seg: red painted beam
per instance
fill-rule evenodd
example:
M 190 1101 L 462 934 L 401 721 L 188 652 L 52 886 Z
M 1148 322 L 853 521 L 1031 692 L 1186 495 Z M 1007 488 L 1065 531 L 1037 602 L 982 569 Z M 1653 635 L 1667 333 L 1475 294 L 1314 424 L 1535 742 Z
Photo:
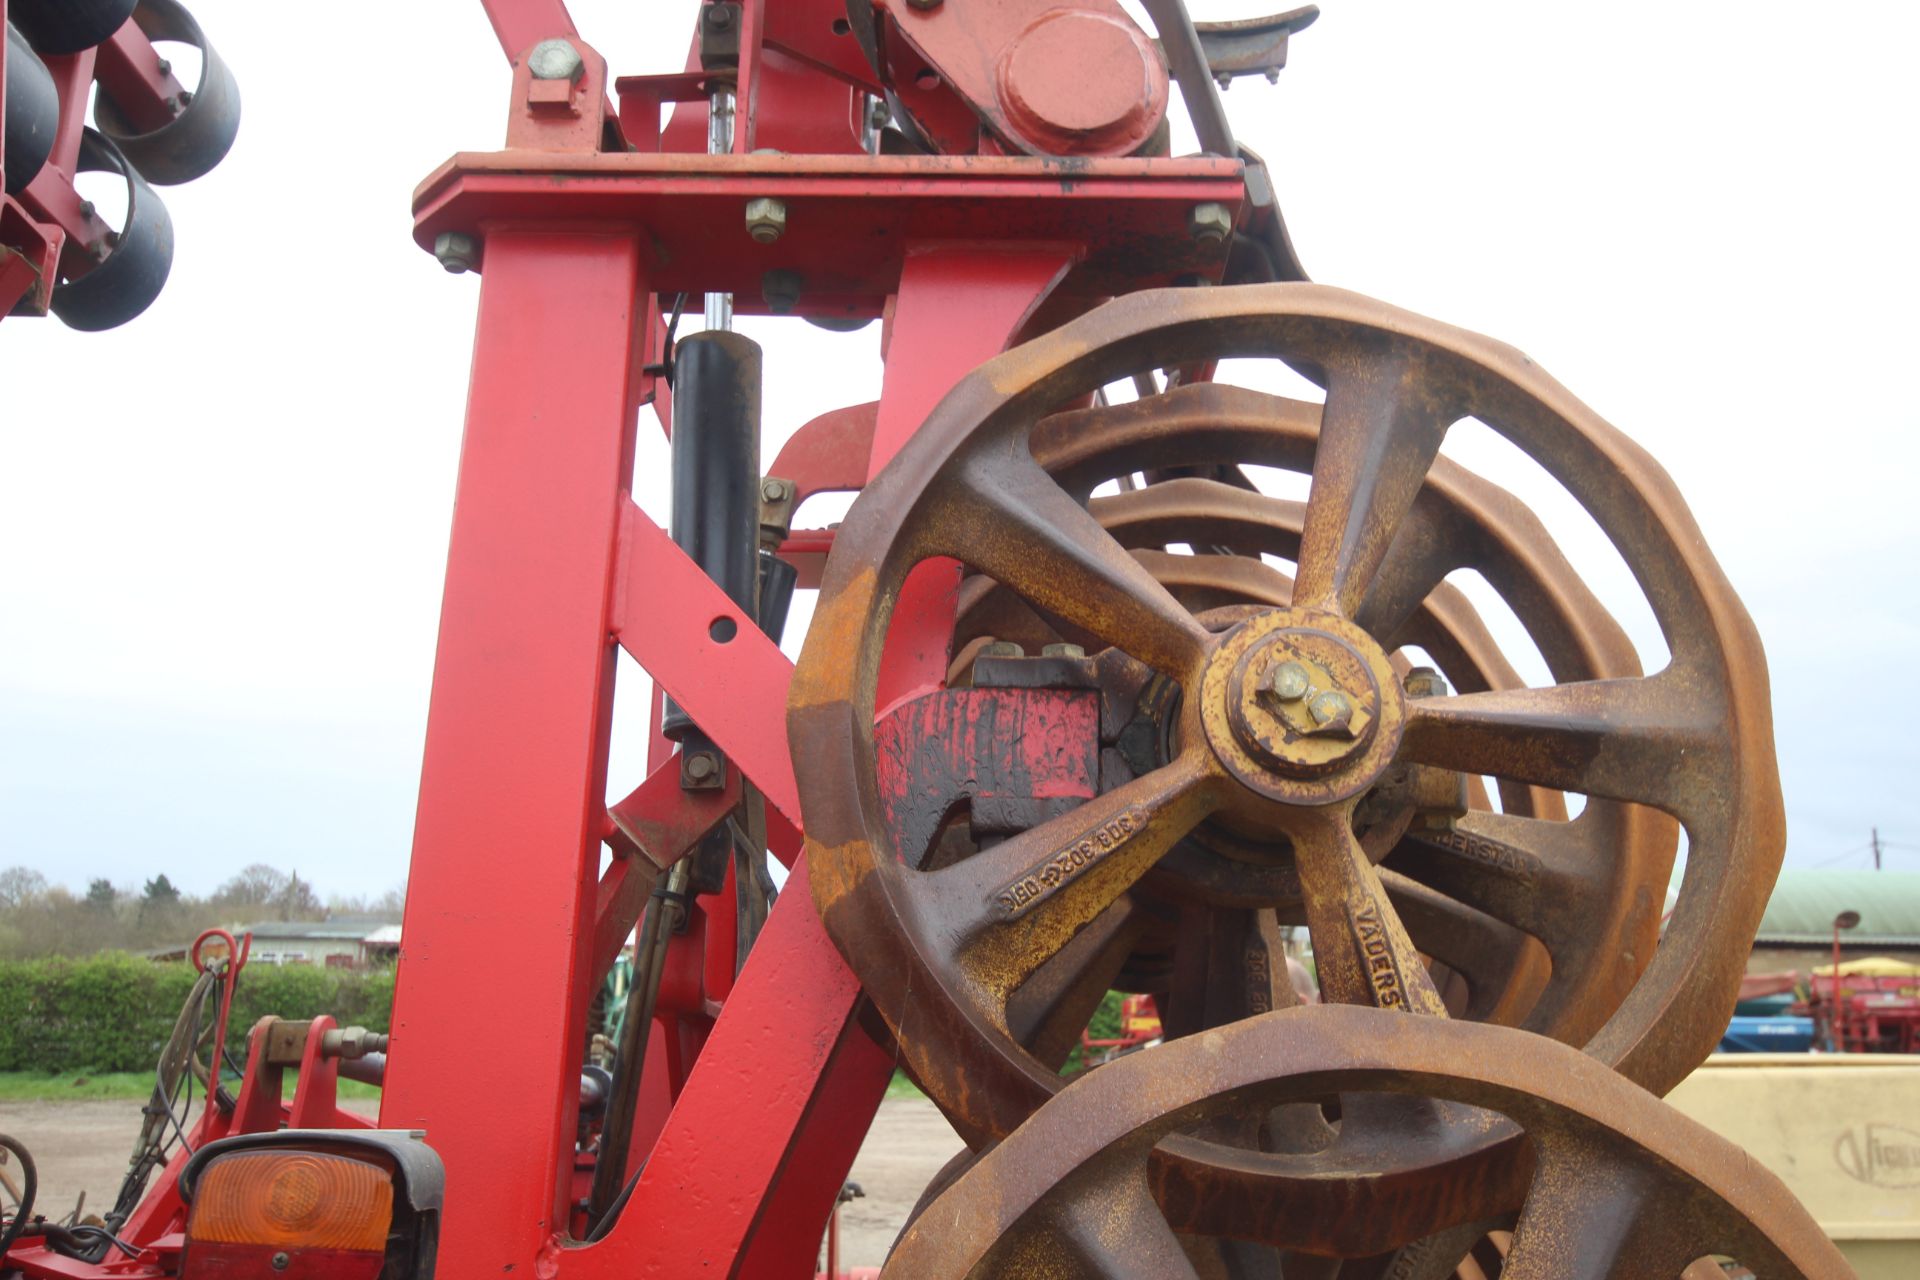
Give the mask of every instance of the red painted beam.
M 578 31 L 563 0 L 481 0 L 506 57 L 511 62 L 537 42 L 549 38 L 578 36 Z
M 833 1170 L 791 1160 L 803 1122 L 812 1121 L 815 1096 L 836 1060 L 871 1064 L 877 1047 L 853 1017 L 861 988 L 818 922 L 803 859 L 794 869 L 654 1148 L 619 1222 L 604 1240 L 589 1247 L 548 1252 L 563 1277 L 640 1277 L 731 1276 L 784 1176 L 801 1178 L 837 1191 Z M 862 1135 L 869 1117 L 843 1113 L 817 1120 Z M 818 1245 L 825 1213 L 812 1227 L 805 1260 Z M 804 1274 L 793 1259 L 786 1258 L 787 1274 Z M 890 1072 L 891 1054 L 881 1054 Z
M 647 291 L 637 237 L 615 231 L 501 228 L 489 231 L 429 719 L 382 1125 L 423 1129 L 446 1165 L 448 1190 L 438 1265 L 443 1276 L 527 1275 L 544 1242 L 567 1223 L 587 982 L 593 947 L 613 667 L 611 585 L 633 451 Z
M 874 428 L 868 475 L 877 475 L 959 379 L 1000 350 L 1067 273 L 1078 257 L 1078 246 L 1069 243 L 1028 248 L 986 244 L 936 245 L 908 250 L 888 334 L 883 392 Z M 900 590 L 881 665 L 876 706 L 882 711 L 943 686 L 961 569 L 957 561 L 941 558 L 915 566 Z M 993 336 L 973 346 L 954 342 L 957 333 Z

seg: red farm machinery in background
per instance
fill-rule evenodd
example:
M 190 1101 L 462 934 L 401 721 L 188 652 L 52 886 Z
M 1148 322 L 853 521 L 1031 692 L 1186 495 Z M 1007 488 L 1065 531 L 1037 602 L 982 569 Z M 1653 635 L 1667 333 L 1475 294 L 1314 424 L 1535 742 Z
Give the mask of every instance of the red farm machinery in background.
M 1151 35 L 1115 0 L 699 0 L 683 71 L 618 77 L 555 0 L 482 0 L 508 64 L 504 147 L 452 156 L 414 192 L 415 241 L 449 270 L 482 277 L 391 1033 L 265 1018 L 224 1070 L 223 1029 L 246 944 L 208 938 L 119 1203 L 99 1221 L 9 1220 L 2 1277 L 813 1278 L 852 1162 L 896 1069 L 907 1070 L 967 1141 L 889 1255 L 888 1276 L 1719 1276 L 1718 1254 L 1785 1276 L 1845 1274 L 1812 1220 L 1736 1150 L 1657 1101 L 1718 1042 L 1784 841 L 1758 637 L 1659 466 L 1510 348 L 1304 280 L 1262 160 L 1235 140 L 1216 89 L 1238 76 L 1276 77 L 1313 7 L 1256 20 L 1195 24 L 1180 0 L 1144 0 Z M 147 181 L 185 180 L 224 154 L 239 102 L 216 56 L 172 0 L 140 0 L 65 53 L 22 23 L 112 6 L 10 0 L 4 306 L 98 328 L 138 315 L 166 274 Z M 1437 453 L 1447 426 L 1472 415 L 1508 436 L 1559 480 L 1623 552 L 1676 656 L 1653 676 L 1523 503 Z M 731 326 L 747 313 L 881 332 L 881 395 L 819 416 L 762 459 L 760 349 Z M 1477 567 L 1510 598 L 1560 684 L 1526 690 L 1447 572 Z M 653 677 L 646 775 L 607 777 L 619 652 Z M 1166 1038 L 1063 1087 L 1060 1069 L 1108 989 L 1133 993 L 1128 1039 Z M 670 434 L 673 508 L 664 528 L 632 498 L 638 432 Z M 1324 405 L 1216 382 L 1232 358 L 1274 357 L 1325 389 Z M 128 178 L 130 220 L 113 233 L 75 195 L 73 174 L 104 165 Z M 798 667 L 779 648 L 795 591 L 821 592 Z M 1306 503 L 1260 493 L 1243 462 L 1310 474 Z M 197 42 L 206 71 L 188 95 L 150 44 Z M 1658 917 L 1679 819 L 1691 853 L 1665 942 Z M 383 1085 L 376 1127 L 336 1105 L 341 1075 Z M 860 493 L 840 525 L 794 527 L 811 497 Z M 1285 928 L 1310 930 L 1316 974 L 1295 989 Z M 1179 95 L 1200 151 L 1176 156 L 1167 109 Z M 194 1123 L 174 1111 L 197 1083 L 209 1099 Z
M 172 262 L 174 230 L 156 186 L 181 184 L 205 175 L 225 157 L 238 130 L 240 99 L 236 81 L 189 11 L 175 0 L 0 0 L 0 17 L 6 20 L 5 58 L 0 58 L 0 104 L 4 104 L 4 193 L 0 195 L 0 316 L 55 314 L 74 329 L 103 330 L 126 323 L 149 307 L 166 282 Z M 75 186 L 80 174 L 110 174 L 119 180 L 117 225 Z M 172 60 L 189 48 L 201 67 L 191 87 L 177 79 Z

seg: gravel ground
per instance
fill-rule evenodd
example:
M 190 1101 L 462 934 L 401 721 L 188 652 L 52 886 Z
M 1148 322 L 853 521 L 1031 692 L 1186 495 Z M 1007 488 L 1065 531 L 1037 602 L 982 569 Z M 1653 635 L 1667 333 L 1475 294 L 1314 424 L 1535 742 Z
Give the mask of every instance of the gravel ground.
M 34 1156 L 40 1184 L 35 1209 L 52 1217 L 65 1217 L 83 1191 L 90 1211 L 104 1212 L 114 1201 L 142 1121 L 141 1102 L 127 1100 L 90 1100 L 82 1101 L 0 1102 L 0 1130 L 20 1140 Z M 370 1117 L 377 1111 L 378 1099 L 346 1099 L 345 1108 Z
M 849 1175 L 866 1193 L 842 1209 L 841 1267 L 878 1266 L 929 1180 L 963 1145 L 933 1104 L 919 1097 L 885 1100 Z M 64 1216 L 84 1190 L 88 1207 L 103 1211 L 115 1196 L 141 1117 L 138 1101 L 0 1102 L 0 1130 L 20 1139 L 34 1155 L 40 1176 L 39 1208 L 51 1215 Z M 369 1117 L 377 1111 L 376 1099 L 348 1099 L 345 1106 Z

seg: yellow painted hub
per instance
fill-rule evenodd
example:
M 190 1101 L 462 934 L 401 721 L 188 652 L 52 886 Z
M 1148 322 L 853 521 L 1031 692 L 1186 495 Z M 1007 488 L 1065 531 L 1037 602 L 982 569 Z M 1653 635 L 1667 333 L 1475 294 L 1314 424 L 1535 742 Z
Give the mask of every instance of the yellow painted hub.
M 1387 656 L 1368 634 L 1341 617 L 1304 610 L 1276 609 L 1248 620 L 1224 638 L 1209 665 L 1202 690 L 1202 716 L 1211 746 L 1232 773 L 1258 793 L 1293 803 L 1324 804 L 1359 793 L 1390 764 L 1405 719 L 1404 699 Z

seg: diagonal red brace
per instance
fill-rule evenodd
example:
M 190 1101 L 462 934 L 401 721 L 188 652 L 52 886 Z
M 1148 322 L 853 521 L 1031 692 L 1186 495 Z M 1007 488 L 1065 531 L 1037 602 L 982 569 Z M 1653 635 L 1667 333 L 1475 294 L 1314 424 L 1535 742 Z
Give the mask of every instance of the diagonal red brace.
M 638 507 L 629 500 L 622 514 L 613 616 L 614 639 L 658 681 L 700 728 L 796 827 L 801 823 L 796 787 L 786 743 L 785 709 L 793 665 L 766 634 Z M 724 619 L 732 624 L 730 639 L 717 639 L 727 628 L 713 625 Z
M 686 790 L 681 784 L 680 758 L 677 754 L 655 769 L 639 787 L 608 810 L 612 828 L 607 841 L 617 854 L 642 857 L 663 871 L 679 860 L 741 802 L 741 783 L 738 773 L 729 771 L 722 787 L 710 790 Z

